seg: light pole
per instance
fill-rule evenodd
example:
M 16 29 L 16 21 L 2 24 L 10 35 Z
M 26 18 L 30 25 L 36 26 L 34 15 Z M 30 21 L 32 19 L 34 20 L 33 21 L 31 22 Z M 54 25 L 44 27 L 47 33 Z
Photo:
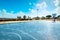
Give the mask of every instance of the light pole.
M 54 23 L 55 22 L 56 14 L 55 12 L 53 15 L 52 13 L 53 19 Z
M 37 16 L 38 18 L 38 13 L 39 9 L 37 9 Z

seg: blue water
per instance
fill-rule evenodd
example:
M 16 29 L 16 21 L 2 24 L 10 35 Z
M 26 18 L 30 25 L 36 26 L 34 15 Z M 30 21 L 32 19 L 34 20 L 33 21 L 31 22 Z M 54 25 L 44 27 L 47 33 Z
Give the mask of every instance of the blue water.
M 33 21 L 29 22 L 20 22 L 14 23 L 4 24 L 0 24 L 0 40 L 60 40 L 60 22 L 54 22 L 50 21 L 52 22 L 46 21 Z

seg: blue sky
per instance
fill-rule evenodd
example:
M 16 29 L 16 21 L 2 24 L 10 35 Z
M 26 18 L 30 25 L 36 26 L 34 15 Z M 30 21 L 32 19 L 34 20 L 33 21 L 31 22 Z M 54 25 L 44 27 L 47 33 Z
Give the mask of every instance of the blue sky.
M 53 12 L 54 13 L 60 14 L 59 10 L 60 12 L 59 8 L 60 10 L 60 0 L 0 0 L 0 18 L 3 17 L 8 18 L 6 17 L 10 18 L 14 18 L 15 17 L 16 19 L 17 16 L 21 16 L 25 15 L 30 16 L 32 17 L 37 16 L 37 9 L 39 9 L 38 12 L 38 16 L 45 16 L 50 14 L 50 16 Z
M 27 9 L 32 8 L 33 8 L 34 5 L 32 4 L 33 5 L 29 5 L 30 1 L 32 3 L 37 3 L 37 0 L 32 0 L 34 1 L 30 0 L 0 0 L 0 9 L 6 9 L 9 13 L 9 11 L 13 11 L 18 12 L 19 11 L 28 12 L 29 10 Z

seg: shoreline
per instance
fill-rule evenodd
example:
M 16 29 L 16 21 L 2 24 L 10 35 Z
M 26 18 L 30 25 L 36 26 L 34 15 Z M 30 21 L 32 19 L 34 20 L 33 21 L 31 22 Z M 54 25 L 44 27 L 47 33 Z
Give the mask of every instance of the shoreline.
M 22 21 L 4 21 L 0 22 L 0 24 L 4 24 L 13 23 L 22 22 L 26 22 L 37 21 L 42 21 L 40 20 L 24 20 Z M 51 21 L 52 22 L 54 20 L 48 19 L 46 20 L 41 20 L 44 21 Z M 60 22 L 60 20 L 55 20 L 58 22 Z

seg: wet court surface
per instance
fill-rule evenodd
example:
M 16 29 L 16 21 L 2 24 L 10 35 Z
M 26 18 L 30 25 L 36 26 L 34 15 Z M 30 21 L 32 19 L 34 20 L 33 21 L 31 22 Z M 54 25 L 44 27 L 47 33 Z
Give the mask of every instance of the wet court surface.
M 54 22 L 40 21 L 35 21 L 31 22 L 21 22 L 17 23 L 19 22 L 15 23 L 5 24 L 0 24 L 0 40 L 60 40 L 60 22 Z

